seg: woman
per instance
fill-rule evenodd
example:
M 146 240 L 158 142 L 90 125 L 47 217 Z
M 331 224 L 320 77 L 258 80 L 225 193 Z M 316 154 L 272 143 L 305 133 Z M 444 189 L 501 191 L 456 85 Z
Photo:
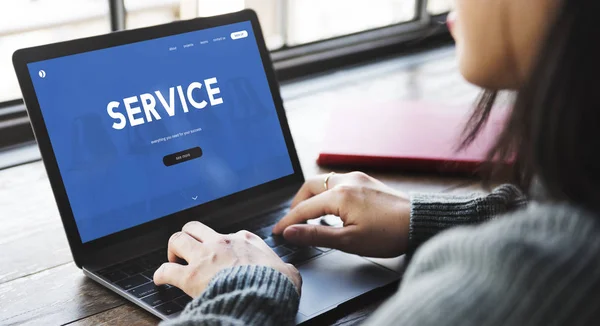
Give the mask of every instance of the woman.
M 600 120 L 600 48 L 596 44 L 600 38 L 596 17 L 600 10 L 600 0 L 456 0 L 456 11 L 448 21 L 456 41 L 461 72 L 468 81 L 489 90 L 514 90 L 518 92 L 511 117 L 489 158 L 496 160 L 516 159 L 514 183 L 528 190 L 528 204 L 517 186 L 504 185 L 483 197 L 413 194 L 410 198 L 361 173 L 321 177 L 307 181 L 294 200 L 289 214 L 280 221 L 273 231 L 296 243 L 331 247 L 362 255 L 388 257 L 415 252 L 398 292 L 366 322 L 371 325 L 431 325 L 452 324 L 469 325 L 496 324 L 509 325 L 588 324 L 600 318 L 600 193 L 597 186 L 600 182 L 600 138 L 595 127 Z M 179 318 L 169 324 L 237 324 L 275 325 L 292 323 L 298 307 L 301 279 L 295 267 L 283 263 L 258 237 L 246 232 L 222 236 L 199 222 L 187 224 L 169 240 L 169 261 L 154 274 L 156 284 L 172 283 L 195 298 Z M 489 114 L 495 95 L 488 91 L 468 124 L 466 142 L 473 140 Z M 336 214 L 344 220 L 344 229 L 296 224 L 324 214 Z M 184 266 L 176 263 L 178 256 L 190 263 Z M 457 227 L 438 235 L 442 230 Z

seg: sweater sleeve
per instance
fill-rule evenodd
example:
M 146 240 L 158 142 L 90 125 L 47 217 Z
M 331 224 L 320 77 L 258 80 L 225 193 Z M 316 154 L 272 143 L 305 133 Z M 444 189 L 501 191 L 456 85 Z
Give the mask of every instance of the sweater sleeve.
M 292 282 L 283 274 L 271 268 L 262 266 L 236 266 L 219 272 L 212 280 L 203 294 L 189 303 L 181 314 L 175 319 L 162 323 L 163 326 L 208 325 L 294 325 L 300 298 Z
M 443 233 L 423 245 L 416 253 L 404 276 L 398 292 L 378 309 L 365 324 L 374 326 L 399 325 L 418 325 L 423 326 L 446 325 L 476 326 L 481 325 L 584 325 L 597 324 L 600 317 L 600 262 L 597 257 L 600 250 L 600 229 L 597 216 L 558 205 L 542 207 L 530 207 L 476 227 L 458 227 Z
M 409 242 L 408 255 L 411 256 L 420 245 L 442 231 L 457 226 L 478 224 L 508 212 L 526 205 L 526 199 L 523 193 L 514 185 L 505 184 L 496 188 L 490 193 L 486 195 L 478 194 L 459 195 L 449 194 L 411 193 L 411 212 L 409 230 Z

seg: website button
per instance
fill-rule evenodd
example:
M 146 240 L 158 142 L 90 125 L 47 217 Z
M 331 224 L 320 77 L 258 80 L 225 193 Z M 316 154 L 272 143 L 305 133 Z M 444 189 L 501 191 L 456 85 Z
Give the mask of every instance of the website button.
M 188 161 L 194 159 L 201 157 L 203 153 L 200 147 L 195 147 L 186 150 L 167 155 L 163 157 L 163 162 L 165 166 L 170 166 Z
M 248 32 L 245 30 L 240 31 L 231 33 L 231 38 L 234 40 L 244 38 L 248 36 Z

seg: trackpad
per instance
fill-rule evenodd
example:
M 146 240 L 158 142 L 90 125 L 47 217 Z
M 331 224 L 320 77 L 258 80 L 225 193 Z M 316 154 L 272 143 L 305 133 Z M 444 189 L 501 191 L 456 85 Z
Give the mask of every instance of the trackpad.
M 317 313 L 334 308 L 340 304 L 376 288 L 386 285 L 400 278 L 400 275 L 373 263 L 361 257 L 335 251 L 327 255 L 314 260 L 298 268 L 303 278 L 302 294 L 300 303 L 299 312 L 309 318 Z

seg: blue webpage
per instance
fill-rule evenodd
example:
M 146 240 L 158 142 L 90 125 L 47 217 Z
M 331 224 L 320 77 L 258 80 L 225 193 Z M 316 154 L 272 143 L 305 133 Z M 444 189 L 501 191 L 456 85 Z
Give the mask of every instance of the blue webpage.
M 228 25 L 32 63 L 28 67 L 81 239 L 86 242 L 290 175 L 294 172 L 250 21 Z

